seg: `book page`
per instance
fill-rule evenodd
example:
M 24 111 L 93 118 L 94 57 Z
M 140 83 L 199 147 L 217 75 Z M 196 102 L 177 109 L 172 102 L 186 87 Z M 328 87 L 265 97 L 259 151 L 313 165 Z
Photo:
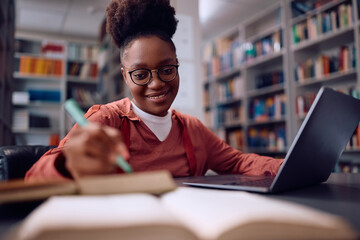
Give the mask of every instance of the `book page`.
M 226 232 L 239 226 L 251 223 L 262 223 L 262 227 L 255 228 L 258 236 L 264 230 L 264 226 L 270 226 L 269 224 L 274 223 L 286 226 L 302 226 L 302 229 L 318 227 L 328 229 L 336 229 L 339 225 L 348 231 L 349 229 L 340 218 L 303 206 L 283 201 L 270 199 L 264 196 L 241 191 L 230 191 L 207 189 L 185 187 L 181 187 L 174 191 L 162 196 L 161 198 L 162 204 L 190 229 L 197 234 L 200 239 L 217 239 Z M 264 232 L 263 239 L 269 237 L 268 233 Z M 287 233 L 284 235 L 292 236 L 293 233 Z M 283 227 L 280 231 L 287 231 Z
M 55 236 L 60 236 L 60 239 L 97 239 L 97 237 L 113 232 L 114 234 L 105 239 L 118 239 L 120 233 L 123 239 L 169 239 L 169 234 L 171 234 L 171 239 L 193 239 L 196 237 L 187 230 L 161 206 L 159 200 L 154 196 L 140 193 L 138 194 L 132 194 L 101 196 L 59 196 L 51 198 L 30 214 L 23 223 L 18 234 L 18 239 L 24 240 L 31 239 L 55 239 Z M 125 234 L 127 229 L 131 229 L 131 236 Z M 166 231 L 159 231 L 159 229 L 171 229 Z M 79 233 L 81 235 L 70 235 Z M 49 233 L 55 233 L 50 236 Z

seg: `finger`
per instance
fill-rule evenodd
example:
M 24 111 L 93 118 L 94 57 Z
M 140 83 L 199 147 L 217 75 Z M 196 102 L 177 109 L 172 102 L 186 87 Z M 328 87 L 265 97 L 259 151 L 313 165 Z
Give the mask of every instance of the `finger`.
M 114 172 L 116 168 L 117 167 L 112 164 L 110 164 L 106 162 L 98 161 L 98 159 L 96 159 L 89 157 L 84 157 L 80 159 L 78 159 L 75 161 L 68 161 L 69 163 L 67 167 L 72 170 L 69 171 L 73 174 L 73 175 L 78 177 L 88 175 L 94 175 L 110 173 Z

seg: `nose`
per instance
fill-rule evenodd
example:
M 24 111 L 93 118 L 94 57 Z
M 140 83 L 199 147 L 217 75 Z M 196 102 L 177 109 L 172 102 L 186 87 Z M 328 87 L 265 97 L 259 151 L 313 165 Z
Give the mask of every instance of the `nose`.
M 150 81 L 147 86 L 149 87 L 147 88 L 158 89 L 159 89 L 163 87 L 166 83 L 160 80 L 160 78 L 159 78 L 157 70 L 152 70 L 151 73 L 152 71 L 152 76 L 150 80 Z

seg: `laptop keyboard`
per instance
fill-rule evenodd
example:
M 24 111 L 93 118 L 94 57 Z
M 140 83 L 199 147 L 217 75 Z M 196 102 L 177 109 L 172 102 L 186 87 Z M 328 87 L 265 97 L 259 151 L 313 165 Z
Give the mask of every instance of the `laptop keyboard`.
M 264 179 L 252 180 L 242 181 L 238 181 L 226 183 L 222 184 L 224 185 L 240 185 L 245 186 L 262 187 L 270 187 L 274 179 L 272 178 L 265 178 Z

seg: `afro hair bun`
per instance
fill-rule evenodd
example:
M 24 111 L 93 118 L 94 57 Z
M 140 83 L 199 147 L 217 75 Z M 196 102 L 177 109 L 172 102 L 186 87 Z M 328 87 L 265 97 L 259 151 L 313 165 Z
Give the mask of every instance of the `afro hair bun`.
M 175 16 L 175 9 L 170 4 L 169 0 L 112 0 L 110 4 L 107 6 L 106 13 L 106 27 L 107 31 L 111 36 L 118 47 L 121 48 L 127 38 L 142 32 L 162 32 L 166 34 L 171 38 L 175 32 L 178 22 Z

